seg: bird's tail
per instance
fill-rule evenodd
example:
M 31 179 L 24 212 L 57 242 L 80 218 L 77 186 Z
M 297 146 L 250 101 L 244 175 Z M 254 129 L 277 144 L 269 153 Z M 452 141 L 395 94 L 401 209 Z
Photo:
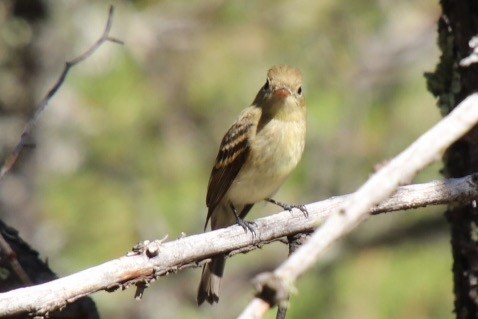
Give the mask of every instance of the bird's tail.
M 219 293 L 221 281 L 223 275 L 225 264 L 225 255 L 220 255 L 215 257 L 208 263 L 204 265 L 201 279 L 198 290 L 197 297 L 197 302 L 199 306 L 206 300 L 209 304 L 217 303 L 219 299 Z

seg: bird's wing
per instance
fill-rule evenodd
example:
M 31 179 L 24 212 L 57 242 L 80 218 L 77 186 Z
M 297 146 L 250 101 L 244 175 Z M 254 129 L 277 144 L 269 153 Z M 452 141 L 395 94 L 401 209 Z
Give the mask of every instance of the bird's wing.
M 250 146 L 249 139 L 254 123 L 245 117 L 243 117 L 230 128 L 222 140 L 215 164 L 212 170 L 208 186 L 206 201 L 208 209 L 208 214 L 206 220 L 205 229 L 214 210 L 223 198 L 246 161 L 250 151 Z

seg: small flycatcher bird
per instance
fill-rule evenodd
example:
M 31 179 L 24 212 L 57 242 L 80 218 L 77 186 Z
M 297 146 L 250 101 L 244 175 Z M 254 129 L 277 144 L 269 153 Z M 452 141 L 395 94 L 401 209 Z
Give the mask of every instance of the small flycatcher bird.
M 306 131 L 306 108 L 302 90 L 302 75 L 298 69 L 287 66 L 274 66 L 268 72 L 266 82 L 257 94 L 251 106 L 242 111 L 238 119 L 223 137 L 209 181 L 206 202 L 208 209 L 205 230 L 210 219 L 212 230 L 238 224 L 254 233 L 252 226 L 243 220 L 254 204 L 263 200 L 271 202 L 289 210 L 295 207 L 300 209 L 306 214 L 305 206 L 297 205 L 289 205 L 274 201 L 270 197 L 275 194 L 285 179 L 297 165 L 303 153 Z M 225 264 L 225 255 L 213 256 L 212 261 L 204 266 L 197 296 L 198 306 L 206 300 L 211 304 L 218 302 L 220 286 Z

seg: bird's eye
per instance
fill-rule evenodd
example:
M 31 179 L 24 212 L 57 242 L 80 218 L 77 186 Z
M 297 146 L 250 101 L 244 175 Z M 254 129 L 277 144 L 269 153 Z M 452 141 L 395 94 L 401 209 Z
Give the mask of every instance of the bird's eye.
M 299 87 L 297 91 L 298 95 L 301 95 L 302 93 L 302 87 Z
M 267 78 L 266 82 L 263 87 L 263 90 L 267 91 L 268 89 L 269 91 L 270 86 L 269 81 Z

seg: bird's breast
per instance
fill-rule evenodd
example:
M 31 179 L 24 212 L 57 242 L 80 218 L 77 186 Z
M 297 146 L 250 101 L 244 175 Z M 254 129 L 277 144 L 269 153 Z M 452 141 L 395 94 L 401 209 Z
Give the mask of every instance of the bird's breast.
M 249 158 L 241 169 L 230 188 L 228 194 L 228 198 L 234 203 L 242 204 L 249 203 L 255 203 L 273 195 L 278 189 L 286 178 L 297 165 L 302 155 L 305 142 L 305 124 L 301 121 L 291 121 L 287 122 L 276 119 L 271 119 L 251 140 Z

